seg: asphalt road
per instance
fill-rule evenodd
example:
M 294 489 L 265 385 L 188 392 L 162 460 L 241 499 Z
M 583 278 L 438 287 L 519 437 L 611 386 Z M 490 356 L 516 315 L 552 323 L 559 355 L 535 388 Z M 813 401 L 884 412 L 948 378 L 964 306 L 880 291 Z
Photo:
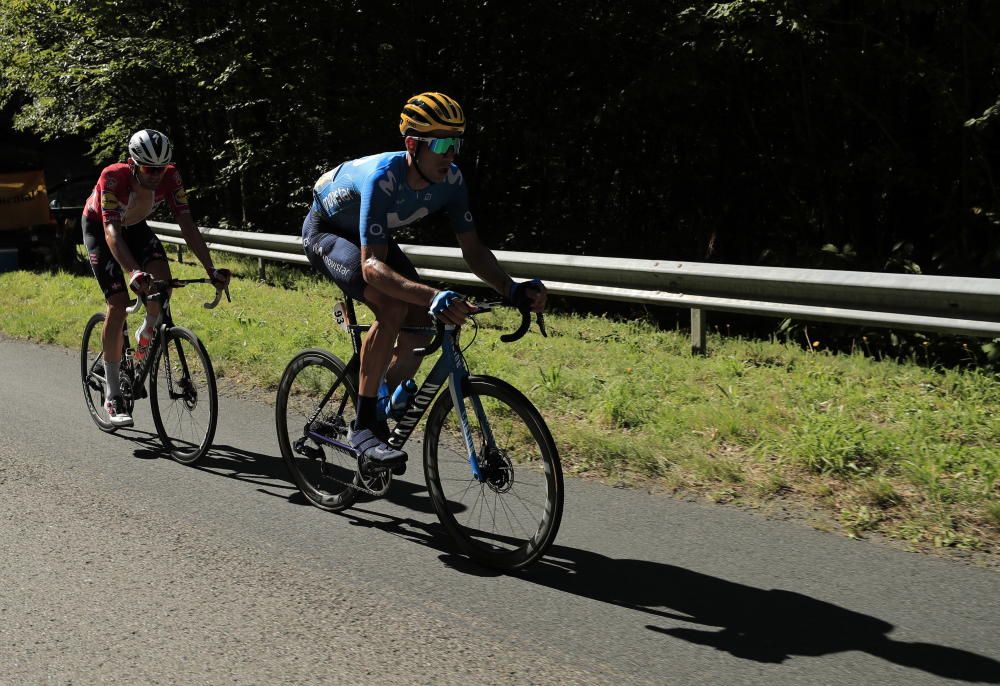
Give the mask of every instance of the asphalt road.
M 822 533 L 795 522 L 771 521 L 753 513 L 568 479 L 562 532 L 546 562 L 518 576 L 498 576 L 453 555 L 414 468 L 386 499 L 363 503 L 339 516 L 305 505 L 287 479 L 275 439 L 271 406 L 224 396 L 215 449 L 200 468 L 185 467 L 161 456 L 147 405 L 138 409 L 135 429 L 108 436 L 95 429 L 82 403 L 77 352 L 0 339 L 0 684 L 481 684 L 874 684 L 1000 683 L 1000 573 Z

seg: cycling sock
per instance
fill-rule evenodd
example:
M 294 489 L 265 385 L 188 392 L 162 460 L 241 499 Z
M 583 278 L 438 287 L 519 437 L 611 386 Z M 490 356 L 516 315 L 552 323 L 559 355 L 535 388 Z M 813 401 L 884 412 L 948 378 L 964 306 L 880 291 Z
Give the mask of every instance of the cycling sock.
M 377 398 L 358 395 L 357 416 L 354 427 L 358 430 L 368 429 L 374 426 L 376 420 L 377 402 Z
M 120 362 L 112 362 L 104 361 L 105 375 L 106 397 L 111 398 L 120 394 Z

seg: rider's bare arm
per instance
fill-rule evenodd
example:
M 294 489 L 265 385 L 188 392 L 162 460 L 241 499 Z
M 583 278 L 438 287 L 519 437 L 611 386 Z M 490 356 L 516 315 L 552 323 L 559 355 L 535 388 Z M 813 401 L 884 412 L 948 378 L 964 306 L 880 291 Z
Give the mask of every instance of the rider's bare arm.
M 498 263 L 494 254 L 486 245 L 481 242 L 476 231 L 467 231 L 456 235 L 465 261 L 473 272 L 500 293 L 506 295 L 510 290 L 512 280 Z
M 124 238 L 124 231 L 118 218 L 108 218 L 104 225 L 105 238 L 108 246 L 115 259 L 125 272 L 132 272 L 140 269 L 140 266 L 128 246 Z
M 384 244 L 361 245 L 361 257 L 362 275 L 366 284 L 396 299 L 417 305 L 427 307 L 437 292 L 437 290 L 429 286 L 407 279 L 389 266 L 385 261 L 388 253 L 388 246 Z
M 202 235 L 195 224 L 190 212 L 185 210 L 176 215 L 176 219 L 181 229 L 182 235 L 187 244 L 202 264 L 207 272 L 211 274 L 214 268 L 210 252 Z

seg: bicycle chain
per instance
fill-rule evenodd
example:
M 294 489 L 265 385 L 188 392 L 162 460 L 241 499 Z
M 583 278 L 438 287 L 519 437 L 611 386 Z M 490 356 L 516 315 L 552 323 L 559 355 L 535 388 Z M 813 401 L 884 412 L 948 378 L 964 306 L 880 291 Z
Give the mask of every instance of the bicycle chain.
M 367 494 L 376 497 L 382 497 L 387 493 L 392 480 L 390 471 L 385 487 L 381 490 L 377 491 L 353 482 L 345 482 L 331 475 L 325 474 L 324 477 L 339 484 Z M 358 460 L 358 468 L 354 471 L 360 481 L 364 479 L 360 472 L 360 460 L 357 455 L 352 453 L 351 456 Z M 346 454 L 346 451 L 341 450 L 334 446 L 327 445 L 326 447 Z M 320 424 L 329 424 L 320 420 Z
M 327 476 L 330 480 L 358 491 L 365 493 L 374 497 L 383 497 L 388 491 L 389 486 L 391 483 L 391 475 L 389 478 L 384 489 L 380 491 L 376 491 L 359 484 L 353 482 L 349 483 L 340 480 L 335 477 Z

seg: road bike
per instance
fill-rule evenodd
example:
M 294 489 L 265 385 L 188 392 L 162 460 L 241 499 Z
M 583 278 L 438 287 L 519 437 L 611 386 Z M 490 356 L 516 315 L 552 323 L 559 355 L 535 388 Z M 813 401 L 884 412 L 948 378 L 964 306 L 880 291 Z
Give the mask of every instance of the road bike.
M 212 444 L 218 417 L 218 401 L 215 375 L 207 350 L 192 330 L 174 324 L 170 308 L 171 290 L 196 283 L 214 283 L 209 278 L 159 280 L 153 281 L 149 295 L 138 299 L 127 308 L 127 314 L 134 314 L 149 300 L 160 301 L 162 309 L 162 319 L 143 359 L 135 360 L 127 319 L 123 326 L 124 339 L 120 375 L 120 389 L 128 412 L 132 414 L 136 401 L 149 397 L 154 422 L 159 438 L 174 460 L 190 465 L 205 455 Z M 103 432 L 114 433 L 119 428 L 112 424 L 104 411 L 105 379 L 101 332 L 106 313 L 95 313 L 84 327 L 81 355 L 81 375 L 85 402 L 92 419 Z M 214 300 L 203 305 L 207 309 L 216 308 L 224 292 L 229 301 L 228 288 L 217 290 Z M 148 375 L 149 391 L 144 387 Z
M 541 558 L 554 540 L 562 517 L 564 493 L 563 477 L 557 448 L 540 413 L 520 391 L 499 378 L 470 374 L 459 340 L 460 328 L 439 322 L 433 327 L 406 327 L 402 330 L 433 336 L 429 345 L 414 352 L 424 357 L 441 348 L 439 357 L 393 428 L 387 443 L 401 450 L 429 407 L 423 444 L 423 471 L 430 497 L 440 522 L 462 552 L 483 565 L 502 570 L 520 570 Z M 361 493 L 379 498 L 389 492 L 393 472 L 365 464 L 348 442 L 348 428 L 355 415 L 362 335 L 370 326 L 357 324 L 353 302 L 350 298 L 334 307 L 335 319 L 350 334 L 354 353 L 347 364 L 325 349 L 306 349 L 295 355 L 283 373 L 276 399 L 276 424 L 281 453 L 299 490 L 310 503 L 324 510 L 340 511 L 350 507 Z M 520 328 L 500 338 L 509 343 L 521 338 L 531 326 L 530 312 L 523 308 Z M 501 303 L 478 303 L 476 315 L 491 311 Z M 538 328 L 545 334 L 544 319 L 537 315 Z M 468 319 L 479 331 L 474 316 Z

